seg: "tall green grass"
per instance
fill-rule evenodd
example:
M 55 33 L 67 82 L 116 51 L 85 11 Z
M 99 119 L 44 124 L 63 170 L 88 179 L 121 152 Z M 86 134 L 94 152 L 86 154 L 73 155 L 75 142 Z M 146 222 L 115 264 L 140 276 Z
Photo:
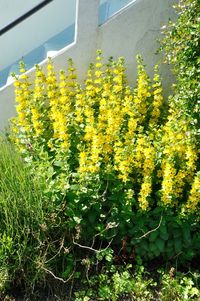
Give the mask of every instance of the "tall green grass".
M 36 177 L 31 176 L 27 166 L 24 165 L 22 160 L 19 155 L 15 150 L 12 144 L 2 137 L 0 139 L 0 287 L 2 290 L 4 286 L 10 282 L 17 281 L 25 281 L 25 279 L 32 279 L 36 277 L 37 267 L 36 267 L 39 255 L 37 251 L 42 244 L 41 239 L 43 235 L 42 227 L 45 223 L 45 210 L 49 210 L 45 206 L 42 190 L 43 188 L 41 183 L 38 183 Z M 32 277 L 26 274 L 32 274 Z

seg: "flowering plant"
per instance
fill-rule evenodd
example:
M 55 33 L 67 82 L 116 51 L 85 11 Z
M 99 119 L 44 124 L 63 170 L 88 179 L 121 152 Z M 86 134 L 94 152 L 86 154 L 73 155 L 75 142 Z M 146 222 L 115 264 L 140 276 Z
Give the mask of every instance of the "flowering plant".
M 75 269 L 74 264 L 73 253 L 64 250 L 73 250 L 76 246 L 90 244 L 91 251 L 107 243 L 119 248 L 124 241 L 129 253 L 136 252 L 146 258 L 153 258 L 160 255 L 170 257 L 192 246 L 197 247 L 195 230 L 188 230 L 189 219 L 183 231 L 176 218 L 185 217 L 198 218 L 200 193 L 199 153 L 196 139 L 191 130 L 191 124 L 178 118 L 181 113 L 172 98 L 168 104 L 164 101 L 161 81 L 156 65 L 152 82 L 147 75 L 142 59 L 138 56 L 138 73 L 136 89 L 130 86 L 126 77 L 124 58 L 119 58 L 116 62 L 112 59 L 104 63 L 101 51 L 97 51 L 96 63 L 90 65 L 84 85 L 77 83 L 76 71 L 71 60 L 69 60 L 67 73 L 62 70 L 58 79 L 52 63 L 49 58 L 46 75 L 38 65 L 35 70 L 35 82 L 31 83 L 22 63 L 22 75 L 15 80 L 17 108 L 17 116 L 12 120 L 11 137 L 31 169 L 33 175 L 45 183 L 44 196 L 54 210 L 47 220 L 51 238 L 50 241 L 57 241 L 54 236 L 63 238 L 63 257 L 67 257 L 67 266 L 64 274 L 66 277 Z M 143 233 L 151 233 L 154 228 L 153 233 L 147 237 Z M 54 251 L 49 257 L 55 257 Z M 175 234 L 180 237 L 177 241 Z
M 199 199 L 199 174 L 197 169 L 198 151 L 190 127 L 190 123 L 185 121 L 176 124 L 177 119 L 180 114 L 172 100 L 169 107 L 169 112 L 166 122 L 164 117 L 166 109 L 163 101 L 161 81 L 156 67 L 152 84 L 149 80 L 140 57 L 138 57 L 138 75 L 137 86 L 134 90 L 128 83 L 125 73 L 124 59 L 120 58 L 116 61 L 111 60 L 105 65 L 102 60 L 102 54 L 98 50 L 95 65 L 91 65 L 88 71 L 87 78 L 83 87 L 77 83 L 75 69 L 71 60 L 69 61 L 68 74 L 60 70 L 60 79 L 58 83 L 54 69 L 50 59 L 47 68 L 47 75 L 44 74 L 40 67 L 36 65 L 35 83 L 33 89 L 26 73 L 15 80 L 17 108 L 18 116 L 13 119 L 12 136 L 24 156 L 42 176 L 46 176 L 49 184 L 54 186 L 58 193 L 64 195 L 70 188 L 71 184 L 76 182 L 82 185 L 98 179 L 104 182 L 111 176 L 119 181 L 123 192 L 137 209 L 146 210 L 156 205 L 163 206 L 182 206 L 182 210 L 195 210 Z M 21 72 L 26 71 L 22 65 Z

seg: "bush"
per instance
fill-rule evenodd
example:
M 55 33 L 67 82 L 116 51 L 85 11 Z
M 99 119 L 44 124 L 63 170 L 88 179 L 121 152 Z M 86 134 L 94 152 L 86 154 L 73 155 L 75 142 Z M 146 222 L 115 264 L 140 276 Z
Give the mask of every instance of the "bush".
M 31 88 L 26 74 L 22 74 L 21 79 L 15 81 L 18 116 L 14 119 L 13 136 L 25 158 L 36 169 L 39 176 L 44 177 L 49 181 L 49 190 L 54 198 L 60 201 L 61 196 L 74 198 L 74 194 L 81 193 L 81 198 L 87 197 L 98 198 L 103 194 L 102 199 L 110 190 L 120 192 L 120 197 L 127 201 L 122 202 L 130 212 L 133 206 L 144 211 L 156 206 L 173 207 L 194 211 L 198 205 L 198 193 L 199 178 L 198 151 L 195 138 L 189 130 L 190 124 L 179 122 L 177 127 L 174 105 L 171 101 L 167 123 L 164 122 L 162 88 L 159 76 L 156 71 L 153 84 L 151 84 L 140 59 L 138 59 L 138 77 L 137 88 L 133 90 L 128 84 L 126 79 L 124 62 L 121 58 L 116 62 L 112 61 L 107 64 L 103 64 L 101 55 L 99 53 L 95 67 L 91 66 L 88 72 L 88 77 L 85 83 L 85 87 L 81 87 L 76 81 L 75 69 L 70 61 L 68 76 L 61 70 L 59 84 L 56 79 L 56 74 L 50 61 L 48 65 L 48 73 L 47 78 L 37 65 L 35 87 Z
M 163 30 L 164 36 L 161 47 L 165 54 L 166 60 L 171 66 L 176 77 L 176 82 L 174 86 L 174 94 L 171 100 L 171 105 L 177 117 L 176 119 L 177 127 L 179 127 L 178 123 L 184 123 L 187 128 L 187 136 L 193 136 L 199 148 L 200 118 L 200 106 L 199 101 L 200 93 L 199 84 L 200 76 L 199 72 L 200 68 L 200 31 L 199 20 L 200 16 L 199 11 L 199 0 L 180 0 L 176 6 L 175 6 L 178 17 L 175 22 L 169 22 L 168 26 Z
M 37 65 L 34 86 L 29 82 L 28 75 L 24 74 L 25 68 L 21 66 L 22 75 L 15 80 L 17 108 L 18 115 L 12 122 L 12 138 L 25 160 L 39 180 L 46 183 L 44 195 L 54 209 L 53 218 L 49 219 L 47 237 L 52 243 L 41 266 L 43 270 L 52 275 L 53 271 L 64 279 L 72 276 L 78 267 L 76 258 L 85 257 L 81 250 L 85 249 L 89 252 L 97 252 L 111 244 L 116 254 L 120 248 L 120 254 L 126 261 L 133 260 L 138 253 L 145 259 L 152 259 L 159 256 L 170 258 L 179 256 L 189 260 L 194 257 L 199 247 L 198 225 L 199 187 L 199 176 L 198 149 L 193 135 L 189 133 L 187 124 L 178 124 L 178 129 L 175 120 L 174 102 L 170 102 L 169 114 L 163 101 L 161 81 L 156 67 L 152 84 L 146 73 L 142 60 L 138 56 L 138 75 L 137 86 L 134 90 L 126 80 L 124 59 L 120 58 L 116 61 L 110 59 L 107 63 L 103 63 L 102 53 L 98 51 L 95 65 L 90 66 L 84 86 L 77 83 L 75 69 L 70 59 L 67 75 L 64 71 L 60 72 L 59 82 L 50 59 L 47 68 L 47 77 Z
M 104 64 L 102 54 L 98 50 L 95 64 L 90 65 L 84 85 L 80 85 L 76 79 L 76 71 L 70 59 L 67 72 L 60 70 L 59 80 L 50 59 L 48 62 L 46 75 L 40 67 L 36 65 L 35 82 L 31 83 L 22 62 L 20 78 L 15 76 L 17 115 L 12 121 L 10 138 L 14 143 L 26 163 L 26 168 L 21 161 L 9 155 L 1 166 L 0 185 L 2 213 L 2 244 L 1 248 L 2 268 L 0 272 L 5 283 L 12 270 L 15 279 L 20 274 L 19 280 L 30 282 L 48 275 L 65 283 L 68 279 L 80 278 L 86 268 L 87 277 L 101 259 L 108 262 L 113 255 L 117 262 L 133 262 L 138 254 L 145 260 L 157 258 L 190 260 L 196 256 L 200 246 L 199 229 L 200 179 L 199 142 L 200 125 L 199 112 L 199 17 L 198 0 L 181 0 L 178 6 L 179 14 L 177 22 L 168 24 L 162 46 L 165 50 L 168 61 L 173 64 L 177 81 L 174 87 L 174 93 L 166 104 L 162 95 L 162 86 L 157 66 L 152 82 L 148 77 L 142 59 L 138 57 L 138 76 L 136 88 L 130 86 L 126 78 L 124 58 L 120 58 L 115 62 L 112 58 Z M 109 274 L 101 276 L 98 281 L 103 283 L 98 292 L 101 301 L 107 293 L 113 301 L 113 291 L 119 296 L 130 292 L 135 284 L 128 271 L 115 271 L 107 285 Z M 163 278 L 162 298 L 179 300 L 193 294 L 192 286 L 184 279 L 187 289 L 182 291 L 182 284 L 169 278 Z M 169 281 L 174 289 L 170 294 L 167 288 Z M 148 281 L 143 283 L 149 296 Z M 122 288 L 117 284 L 121 279 Z M 10 145 L 6 150 L 10 154 Z M 17 235 L 12 235 L 15 228 Z M 31 265 L 27 260 L 31 257 Z M 89 255 L 96 254 L 98 258 Z
M 200 181 L 199 167 L 198 162 L 199 155 L 200 113 L 200 108 L 199 99 L 200 95 L 199 84 L 200 77 L 199 73 L 200 63 L 199 57 L 200 53 L 200 48 L 199 5 L 199 0 L 182 0 L 175 6 L 178 16 L 177 20 L 174 23 L 170 22 L 164 30 L 165 35 L 161 47 L 165 52 L 166 61 L 171 64 L 176 77 L 176 82 L 174 85 L 174 93 L 170 99 L 170 115 L 167 123 L 165 127 L 168 133 L 166 143 L 168 146 L 165 151 L 168 157 L 169 164 L 167 170 L 174 177 L 177 170 L 176 166 L 177 158 L 181 159 L 180 153 L 183 152 L 186 146 L 188 149 L 185 154 L 188 160 L 185 166 L 177 174 L 178 180 L 181 186 L 185 182 L 184 169 L 189 173 L 195 173 L 190 196 L 186 207 L 193 210 L 199 201 Z M 171 186 L 171 190 L 176 188 Z

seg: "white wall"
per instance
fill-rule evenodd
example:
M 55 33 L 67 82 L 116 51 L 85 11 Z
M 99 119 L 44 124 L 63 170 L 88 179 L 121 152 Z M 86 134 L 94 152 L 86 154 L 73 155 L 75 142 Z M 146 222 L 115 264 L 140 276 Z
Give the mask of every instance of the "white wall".
M 161 27 L 168 22 L 169 17 L 174 18 L 173 14 L 172 5 L 176 2 L 173 0 L 135 0 L 123 10 L 119 12 L 119 14 L 115 15 L 99 28 L 97 47 L 102 49 L 105 56 L 107 57 L 112 56 L 116 57 L 123 56 L 126 58 L 128 76 L 130 81 L 135 81 L 136 77 L 136 63 L 135 56 L 140 53 L 144 59 L 147 71 L 151 74 L 155 64 L 161 61 L 161 56 L 155 55 L 155 54 L 160 44 L 156 41 L 161 37 Z M 168 68 L 163 67 L 161 71 L 163 73 L 166 89 L 169 85 L 170 78 Z
M 16 19 L 21 15 L 25 13 L 43 1 L 41 0 L 33 0 L 29 1 L 25 0 L 0 0 L 0 16 L 1 14 L 0 21 L 0 29 L 1 29 Z
M 174 17 L 171 6 L 174 0 L 137 0 L 120 13 L 115 15 L 102 26 L 98 27 L 98 16 L 99 0 L 79 0 L 77 10 L 78 17 L 77 20 L 76 42 L 57 53 L 53 59 L 54 64 L 57 70 L 62 69 L 66 66 L 66 61 L 69 57 L 73 59 L 78 70 L 79 80 L 83 80 L 89 63 L 93 61 L 95 57 L 95 52 L 97 48 L 102 49 L 106 58 L 110 56 L 123 56 L 126 58 L 128 75 L 130 81 L 134 81 L 136 77 L 135 60 L 135 54 L 140 53 L 143 55 L 145 63 L 147 64 L 150 71 L 154 63 L 161 59 L 154 54 L 158 46 L 156 40 L 159 36 L 160 32 L 160 28 L 163 23 L 166 23 L 169 17 Z M 0 127 L 2 130 L 7 123 L 9 118 L 14 115 L 14 90 L 12 84 L 0 90 Z M 169 85 L 171 75 L 165 67 L 162 72 L 166 85 Z M 29 72 L 32 76 L 34 72 L 31 70 Z M 41 64 L 45 67 L 46 61 Z
M 28 53 L 42 44 L 46 41 L 66 28 L 70 25 L 74 23 L 75 20 L 76 0 L 54 0 L 44 7 L 39 11 L 0 37 L 0 46 L 1 50 L 0 63 L 0 69 L 3 69 L 20 59 Z M 37 4 L 42 1 L 34 0 L 29 1 L 25 0 L 0 0 L 0 16 L 3 16 L 0 25 L 1 29 L 6 23 L 6 20 L 11 21 L 25 13 L 29 9 L 35 6 L 32 4 Z

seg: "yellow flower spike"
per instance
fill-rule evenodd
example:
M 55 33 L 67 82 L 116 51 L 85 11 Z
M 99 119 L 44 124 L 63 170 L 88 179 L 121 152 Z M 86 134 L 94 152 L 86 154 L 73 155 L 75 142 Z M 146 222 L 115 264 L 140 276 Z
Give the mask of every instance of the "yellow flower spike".
M 56 90 L 57 86 L 58 88 L 57 82 L 56 75 L 53 64 L 52 65 L 52 61 L 49 57 L 47 67 L 48 72 L 47 73 L 47 92 L 50 89 L 54 89 Z M 58 91 L 53 91 L 56 92 Z
M 48 58 L 47 70 L 50 71 L 54 71 L 54 67 L 53 67 L 51 58 Z
M 151 117 L 149 123 L 151 127 L 152 127 L 157 124 L 158 121 L 161 114 L 160 110 L 163 104 L 164 99 L 162 93 L 163 92 L 162 87 L 161 81 L 160 77 L 158 73 L 158 66 L 155 66 L 154 71 L 154 76 L 153 80 L 154 82 L 152 86 L 153 88 L 153 102 L 152 104 L 153 108 L 151 113 Z
M 140 191 L 138 200 L 139 204 L 139 206 L 143 211 L 144 209 L 144 211 L 148 209 L 149 205 L 148 199 L 146 199 L 150 196 L 152 189 L 152 187 L 151 178 L 150 178 L 147 176 L 145 176 L 143 182 L 141 186 L 141 190 Z
M 46 77 L 39 65 L 36 65 L 35 68 L 36 69 L 35 74 L 35 85 L 33 91 L 33 98 L 31 104 L 31 115 L 32 113 L 31 119 L 33 128 L 35 132 L 35 134 L 34 134 L 37 138 L 42 137 L 42 135 L 45 129 L 45 124 L 43 120 L 42 116 L 48 114 L 48 106 L 45 99 L 46 79 Z
M 20 79 L 24 80 L 28 79 L 28 75 L 26 74 L 22 74 L 21 76 L 20 74 Z
M 175 180 L 176 170 L 171 163 L 167 162 L 166 163 L 163 172 L 163 177 L 161 193 L 162 191 L 162 202 L 166 205 L 171 204 L 169 205 L 173 205 L 172 202 L 175 190 L 176 189 L 175 184 Z
M 87 80 L 85 82 L 85 94 L 88 99 L 88 102 L 95 102 L 96 100 L 96 98 L 94 98 L 96 94 L 95 87 L 96 89 L 96 86 L 94 82 L 94 66 L 95 65 L 91 64 L 87 72 L 87 76 L 88 76 Z
M 174 187 L 175 185 L 174 195 L 177 199 L 178 198 L 182 197 L 183 193 L 183 190 L 185 185 L 187 174 L 185 170 L 179 170 L 177 174 L 175 175 L 174 180 Z
M 13 85 L 14 85 L 15 88 L 19 88 L 21 85 L 21 83 L 19 79 L 18 79 L 16 80 L 15 80 Z M 16 89 L 15 91 L 16 95 L 18 93 L 18 89 Z
M 143 62 L 140 56 L 138 56 L 137 58 L 138 68 L 137 66 L 138 71 L 137 82 L 137 87 L 135 90 L 134 102 L 135 106 L 135 114 L 138 118 L 140 123 L 142 123 L 146 117 L 147 112 L 149 105 L 149 99 L 151 95 L 150 90 L 149 79 L 144 67 Z
M 196 168 L 196 163 L 198 159 L 198 153 L 194 146 L 192 144 L 188 144 L 187 147 L 185 155 L 186 155 L 186 165 L 188 168 L 189 173 L 192 175 L 194 172 Z
M 95 71 L 95 75 L 98 79 L 99 76 L 100 78 L 103 73 L 102 71 L 98 70 Z
M 38 110 L 36 108 L 32 108 L 31 111 L 32 115 L 31 118 L 33 127 L 35 131 L 35 136 L 38 137 L 41 135 L 44 129 L 43 128 L 42 117 Z
M 152 176 L 155 168 L 155 162 L 154 164 L 155 156 L 155 150 L 153 146 L 151 144 L 150 146 L 148 140 L 143 151 L 144 158 L 143 169 L 143 175 L 146 176 Z
M 79 172 L 82 176 L 89 171 L 89 167 L 90 163 L 89 158 L 88 160 L 89 154 L 88 155 L 87 151 L 83 150 L 85 151 L 80 151 L 79 156 L 79 166 L 78 170 Z
M 22 128 L 23 129 L 24 135 L 27 138 L 31 136 L 30 115 L 30 109 L 29 111 L 31 95 L 30 85 L 31 85 L 28 79 L 29 79 L 27 75 L 25 76 L 22 75 L 20 79 L 16 77 L 16 80 L 14 84 L 16 88 L 15 90 L 16 98 L 16 102 L 19 104 L 16 106 L 16 110 L 18 114 L 17 120 L 18 124 L 18 126 Z M 25 68 L 25 66 L 23 62 L 20 63 L 20 68 Z M 27 70 L 23 70 L 23 72 L 25 71 Z
M 65 96 L 65 91 L 60 92 L 59 85 L 57 81 L 56 76 L 53 65 L 52 66 L 52 62 L 49 58 L 47 68 L 48 69 L 47 78 L 46 83 L 47 81 L 47 92 L 50 108 L 49 117 L 52 123 L 53 132 L 52 134 L 54 139 L 58 140 L 59 145 L 64 142 L 64 146 L 68 145 L 67 136 L 64 136 L 63 133 L 67 132 L 67 122 L 64 109 L 64 105 L 61 104 L 61 99 L 64 100 L 60 97 L 63 93 Z M 64 75 L 61 70 L 61 73 L 64 77 Z
M 101 63 L 97 62 L 95 65 L 96 68 L 100 68 L 104 65 Z
M 102 54 L 102 52 L 99 48 L 96 52 L 96 61 L 101 61 L 103 59 Z
M 77 80 L 76 69 L 74 66 L 72 59 L 69 59 L 68 62 L 68 72 L 66 82 L 66 84 L 68 88 L 68 94 L 72 99 L 75 96 L 77 87 L 76 78 Z
M 24 62 L 22 61 L 19 62 L 20 73 L 24 73 L 28 70 L 26 70 L 26 66 Z
M 113 74 L 114 72 L 113 81 L 113 89 L 112 89 L 114 93 L 118 93 L 123 91 L 124 87 L 124 83 L 125 84 L 127 80 L 126 81 L 125 69 L 124 62 L 124 58 L 119 58 L 117 63 L 115 65 L 114 63 L 114 67 Z
M 189 212 L 193 212 L 197 209 L 200 202 L 200 172 L 198 172 L 195 176 L 193 181 L 189 196 L 187 202 L 185 206 L 186 208 Z

